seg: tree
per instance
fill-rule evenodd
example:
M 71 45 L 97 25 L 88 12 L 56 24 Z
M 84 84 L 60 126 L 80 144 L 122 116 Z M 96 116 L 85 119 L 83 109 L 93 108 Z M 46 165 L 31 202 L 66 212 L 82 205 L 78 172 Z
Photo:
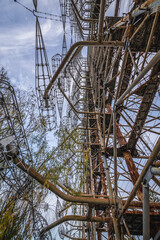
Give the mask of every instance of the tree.
M 11 85 L 7 73 L 3 67 L 2 67 L 0 71 L 0 128 L 1 132 L 0 139 L 1 156 L 0 163 L 0 182 L 1 186 L 0 209 L 0 239 L 30 239 L 32 235 L 32 229 L 36 227 L 34 223 L 36 209 L 40 203 L 46 196 L 47 192 L 37 186 L 37 183 L 26 174 L 21 171 L 13 164 L 12 159 L 16 157 L 35 167 L 37 169 L 39 168 L 43 160 L 40 153 L 43 153 L 43 159 L 48 153 L 47 146 L 45 125 L 42 119 L 38 119 L 38 109 L 36 103 L 36 98 L 34 93 L 32 90 L 28 92 L 23 91 L 17 88 L 14 89 Z M 23 131 L 25 127 L 26 131 Z
M 69 130 L 66 128 L 61 128 L 57 130 L 55 134 L 58 139 L 58 146 L 52 149 L 53 150 L 49 153 L 47 155 L 46 161 L 43 162 L 42 166 L 45 170 L 46 174 L 46 179 L 56 184 L 58 181 L 64 185 L 68 190 L 75 194 L 78 194 L 83 191 L 82 188 L 83 185 L 86 180 L 86 176 L 84 174 L 84 170 L 88 167 L 89 155 L 89 149 L 85 149 L 79 138 L 81 135 L 80 129 L 76 128 L 73 130 Z
M 0 235 L 2 239 L 30 239 L 34 233 L 33 229 L 38 225 L 34 223 L 37 215 L 40 222 L 47 223 L 40 216 L 37 209 L 48 193 L 47 188 L 39 187 L 39 184 L 21 170 L 14 165 L 12 159 L 16 158 L 23 161 L 45 177 L 45 179 L 61 187 L 71 194 L 78 195 L 83 191 L 82 187 L 87 177 L 84 173 L 86 169 L 88 169 L 90 154 L 90 150 L 85 148 L 79 136 L 83 135 L 77 127 L 73 130 L 69 130 L 65 128 L 61 128 L 56 131 L 55 135 L 58 139 L 58 147 L 51 147 L 47 141 L 47 131 L 46 124 L 43 118 L 39 117 L 38 108 L 36 102 L 36 97 L 32 89 L 26 92 L 17 88 L 14 90 L 10 83 L 10 81 L 4 68 L 2 68 L 0 72 L 0 92 L 1 96 L 0 107 L 0 112 L 2 117 L 0 121 L 1 139 L 3 139 L 1 149 L 1 162 L 0 175 L 1 187 L 0 210 L 1 208 L 0 217 Z M 76 208 L 74 207 L 72 212 L 76 213 Z M 4 144 L 4 139 L 9 142 Z

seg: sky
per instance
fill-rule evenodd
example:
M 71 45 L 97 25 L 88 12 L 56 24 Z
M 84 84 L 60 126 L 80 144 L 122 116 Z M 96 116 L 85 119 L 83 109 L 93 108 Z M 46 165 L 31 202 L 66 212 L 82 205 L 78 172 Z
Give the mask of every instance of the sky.
M 34 88 L 35 82 L 35 18 L 32 13 L 33 12 L 28 11 L 13 0 L 1 0 L 0 17 L 1 15 L 0 22 L 0 67 L 4 66 L 7 71 L 13 85 L 16 85 L 25 90 L 30 87 Z M 57 53 L 61 53 L 61 49 L 63 33 L 62 23 L 54 21 L 44 19 L 40 19 L 41 28 L 45 43 L 47 47 L 47 51 L 49 60 L 50 61 L 51 57 Z M 52 1 L 48 0 L 43 1 L 38 1 L 39 5 L 38 10 L 44 12 L 55 13 L 60 16 L 59 1 L 57 0 Z M 32 10 L 34 9 L 33 5 L 32 0 L 18 0 L 23 4 Z

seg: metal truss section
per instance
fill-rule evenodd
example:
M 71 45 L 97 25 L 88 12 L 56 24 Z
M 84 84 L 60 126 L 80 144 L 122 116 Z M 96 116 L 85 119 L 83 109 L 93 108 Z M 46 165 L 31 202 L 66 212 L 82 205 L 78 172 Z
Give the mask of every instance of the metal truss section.
M 142 179 L 137 188 L 137 183 L 142 175 L 149 156 L 155 153 L 156 143 L 159 137 L 158 129 L 160 124 L 158 110 L 160 108 L 158 99 L 159 80 L 160 73 L 159 52 L 159 5 L 158 1 L 147 2 L 143 3 L 139 8 L 134 7 L 131 12 L 122 19 L 117 17 L 120 1 L 116 1 L 115 16 L 103 18 L 105 14 L 104 5 L 106 10 L 110 4 L 104 1 L 97 1 L 88 3 L 77 1 L 76 3 L 72 0 L 71 3 L 71 8 L 73 19 L 77 22 L 78 30 L 83 40 L 95 40 L 95 45 L 88 46 L 87 58 L 82 57 L 79 49 L 72 54 L 67 53 L 52 79 L 52 83 L 54 84 L 56 77 L 66 70 L 71 80 L 71 88 L 66 90 L 60 76 L 58 83 L 58 87 L 68 105 L 67 108 L 66 123 L 71 118 L 71 130 L 78 126 L 82 130 L 79 139 L 88 155 L 87 161 L 89 165 L 89 169 L 85 169 L 86 179 L 83 190 L 86 194 L 90 194 L 93 196 L 106 197 L 117 204 L 110 208 L 99 206 L 94 207 L 89 206 L 87 213 L 87 218 L 91 220 L 91 216 L 102 217 L 108 217 L 109 221 L 96 224 L 89 222 L 84 227 L 85 231 L 84 238 L 93 239 L 97 235 L 96 239 L 121 239 L 122 235 L 131 239 L 134 235 L 138 240 L 138 236 L 143 234 L 142 227 L 142 208 L 136 208 L 136 206 L 129 208 L 129 204 L 132 200 L 139 202 L 143 202 Z M 155 222 L 159 215 L 159 209 L 151 210 L 149 213 L 151 221 L 151 226 L 150 237 L 154 237 L 159 230 L 158 223 Z M 157 196 L 160 194 L 159 189 L 159 178 L 154 176 L 152 181 L 149 182 L 151 195 Z M 103 42 L 118 41 L 123 43 L 123 46 L 96 46 L 96 42 Z M 47 92 L 52 84 L 50 83 L 45 93 Z M 159 159 L 159 155 L 154 158 L 155 161 Z M 62 229 L 60 228 L 60 234 L 62 238 Z M 121 203 L 126 200 L 125 206 Z M 149 12 L 145 9 L 147 5 Z
M 17 157 L 20 159 L 25 159 L 27 164 L 32 165 L 32 158 L 25 133 L 22 120 L 14 90 L 12 86 L 7 82 L 1 80 L 0 85 L 0 106 L 1 110 L 0 119 L 1 132 L 0 143 L 1 153 L 0 170 L 0 174 L 2 178 L 12 189 L 13 192 L 16 191 L 20 192 L 22 189 L 22 194 L 24 190 L 24 186 L 30 186 L 31 182 L 31 178 L 17 169 L 12 162 L 13 158 Z
M 28 165 L 33 166 L 33 162 L 31 154 L 25 132 L 14 89 L 9 82 L 1 80 L 0 83 L 0 124 L 1 128 L 0 145 L 0 153 L 1 157 L 0 164 L 0 177 L 2 181 L 1 184 L 2 195 L 5 200 L 1 201 L 1 212 L 0 216 L 2 220 L 4 216 L 5 218 L 6 210 L 12 208 L 14 209 L 15 225 L 20 224 L 21 226 L 20 233 L 23 239 L 28 239 L 30 232 L 28 232 L 28 227 L 26 230 L 26 226 L 34 225 L 34 234 L 35 239 L 41 239 L 36 237 L 38 225 L 39 227 L 39 235 L 42 228 L 47 227 L 47 223 L 43 217 L 34 209 L 35 216 L 33 213 L 33 179 L 27 174 L 20 170 L 14 163 L 15 159 L 18 159 L 18 161 L 25 161 Z M 47 232 L 42 239 L 52 239 L 50 232 Z M 22 207 L 23 211 L 19 211 Z M 26 167 L 26 172 L 28 170 Z M 36 235 L 35 233 L 36 228 Z
M 33 235 L 35 240 L 52 240 L 52 236 L 50 231 L 47 232 L 42 235 L 40 235 L 41 230 L 48 225 L 47 221 L 46 220 L 41 214 L 40 212 L 39 212 L 35 209 L 33 209 Z
M 36 73 L 36 89 L 39 106 L 41 116 L 43 117 L 46 124 L 46 125 L 50 130 L 55 128 L 56 126 L 57 119 L 56 118 L 56 108 L 54 99 L 55 95 L 55 93 L 54 88 L 51 89 L 52 93 L 49 98 L 46 105 L 45 102 L 44 104 L 43 98 L 46 87 L 49 83 L 51 78 L 51 74 L 47 56 L 44 43 L 40 26 L 38 18 L 36 18 L 36 67 L 35 71 Z

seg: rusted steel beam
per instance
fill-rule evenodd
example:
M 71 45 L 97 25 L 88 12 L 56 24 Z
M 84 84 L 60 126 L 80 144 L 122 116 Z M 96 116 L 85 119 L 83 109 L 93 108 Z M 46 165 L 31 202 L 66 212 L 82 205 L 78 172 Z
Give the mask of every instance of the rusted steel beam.
M 159 15 L 159 11 L 157 11 L 155 15 L 152 27 L 148 41 L 146 48 L 145 54 L 142 65 L 141 69 L 143 69 L 147 56 L 147 54 L 148 54 L 151 43 L 154 33 L 158 19 Z
M 120 3 L 120 0 L 116 0 L 115 10 L 114 15 L 116 18 L 118 15 Z
M 117 157 L 123 157 L 124 148 L 123 147 L 121 148 L 117 148 Z M 135 158 L 139 159 L 140 158 L 144 159 L 148 159 L 149 156 L 145 156 L 134 154 L 132 154 L 132 157 Z M 107 152 L 108 156 L 113 156 L 113 147 L 109 148 L 108 146 L 106 149 L 106 154 Z
M 112 202 L 113 200 L 113 192 L 110 178 L 109 169 L 105 155 L 103 153 L 102 157 L 105 167 L 106 177 L 108 189 L 109 194 L 109 198 Z M 118 240 L 121 239 L 120 235 L 120 231 L 118 223 L 118 219 L 116 218 L 114 209 L 112 207 L 113 226 L 114 226 L 115 233 Z
M 159 167 L 160 167 L 160 161 L 158 161 L 154 163 L 154 166 Z M 160 154 L 160 153 L 158 154 L 159 156 Z
M 103 38 L 103 32 L 104 18 L 105 14 L 106 0 L 101 0 L 100 3 L 100 9 L 99 18 L 98 33 L 98 42 L 102 42 Z
M 44 99 L 48 99 L 49 98 L 48 94 L 53 84 L 56 80 L 58 76 L 64 67 L 74 51 L 79 47 L 90 46 L 103 46 L 116 47 L 120 46 L 123 47 L 124 45 L 124 43 L 120 41 L 104 41 L 100 43 L 101 42 L 95 41 L 81 41 L 77 42 L 72 45 L 67 53 L 63 59 L 59 67 L 55 73 L 53 77 L 45 90 L 44 97 Z
M 62 218 L 49 225 L 41 230 L 40 234 L 42 235 L 43 234 L 51 229 L 52 229 L 62 223 L 68 221 L 82 221 L 97 222 L 101 222 L 106 223 L 104 222 L 109 222 L 111 219 L 104 217 L 90 217 L 92 218 L 88 220 L 86 216 L 72 215 L 67 215 L 69 216 L 65 216 Z
M 91 160 L 94 162 L 92 163 L 93 171 L 94 178 L 93 176 L 94 186 L 94 191 L 97 195 L 97 175 L 94 174 L 94 169 L 96 166 L 96 159 L 95 158 Z
M 100 179 L 99 183 L 97 180 L 97 176 L 94 174 L 94 170 L 93 173 L 93 177 L 95 193 L 100 194 L 101 194 L 101 191 L 103 191 L 103 194 L 104 196 L 107 195 L 107 191 L 105 181 L 105 175 L 102 161 L 101 157 L 101 153 L 99 151 L 97 154 L 97 147 L 95 150 L 91 151 L 91 157 L 93 162 L 92 167 L 94 169 L 100 169 Z M 99 143 L 98 131 L 97 130 L 95 131 L 89 131 L 90 136 L 92 136 L 92 132 L 94 137 L 95 138 L 90 137 L 91 141 L 91 144 L 95 142 L 96 140 L 96 143 Z M 101 240 L 102 238 L 101 231 L 97 229 L 97 234 L 98 240 Z M 99 210 L 96 210 L 96 216 L 100 217 L 100 213 Z M 94 119 L 96 119 L 95 124 L 96 126 L 97 124 L 97 118 Z M 98 147 L 99 149 L 99 146 Z
M 63 233 L 63 235 L 67 238 L 74 240 L 88 240 L 85 238 L 78 238 L 72 237 L 68 235 Z
M 87 219 L 87 221 L 90 221 L 92 218 L 92 211 L 93 207 L 91 206 L 90 205 L 87 213 L 87 217 L 86 215 Z
M 153 67 L 159 62 L 160 58 L 160 49 L 147 65 L 139 74 L 137 77 L 132 83 L 120 97 L 116 102 L 115 105 L 118 106 L 128 97 L 128 95 L 130 92 L 139 82 L 149 71 Z
M 146 21 L 149 17 L 151 15 L 147 14 L 146 16 L 136 30 L 132 35 L 129 40 L 131 41 L 134 37 L 140 30 Z
M 107 206 L 109 204 L 110 206 L 110 203 L 108 199 L 98 199 L 96 198 L 80 197 L 68 195 L 64 193 L 60 190 L 53 184 L 47 180 L 40 174 L 31 167 L 26 164 L 23 162 L 17 159 L 14 159 L 13 162 L 18 167 L 22 170 L 28 174 L 36 180 L 42 185 L 45 185 L 50 191 L 54 193 L 58 196 L 66 201 L 72 202 L 76 202 L 85 203 L 96 205 L 96 204 L 105 205 Z
M 147 85 L 144 85 L 144 90 L 143 88 L 144 93 L 142 101 L 139 108 L 138 114 L 137 114 L 135 122 L 133 126 L 133 129 L 130 135 L 127 146 L 128 148 L 134 150 L 138 139 L 137 135 L 140 135 L 144 125 L 153 101 L 156 93 L 157 92 L 160 81 L 160 79 L 158 76 L 160 72 L 160 62 L 153 67 L 153 68 Z M 134 133 L 137 132 L 137 133 L 138 134 Z
M 128 151 L 124 151 L 123 155 L 129 171 L 132 181 L 133 185 L 135 185 L 137 180 L 139 176 L 139 174 L 135 164 L 132 157 L 131 153 Z M 143 195 L 142 192 L 142 186 L 139 186 L 139 187 L 136 194 L 137 194 L 139 200 L 142 200 Z
M 124 151 L 123 154 L 123 156 L 125 160 L 127 167 L 129 171 L 129 173 L 131 177 L 133 185 L 135 184 L 139 176 L 139 174 L 132 157 L 131 153 L 128 151 Z M 116 123 L 116 128 L 117 140 L 121 147 L 125 146 L 127 143 L 123 135 L 122 134 L 120 129 L 118 123 Z M 140 201 L 141 199 L 142 201 L 142 187 L 140 187 L 137 191 L 137 195 Z M 106 106 L 108 113 L 112 114 L 112 110 L 110 104 L 106 104 Z
M 150 156 L 141 173 L 135 184 L 133 189 L 128 198 L 122 210 L 122 213 L 124 213 L 127 209 L 128 208 L 130 203 L 133 199 L 135 196 L 138 189 L 142 182 L 145 175 L 148 170 L 148 169 L 150 166 L 154 161 L 158 154 L 160 150 L 160 138 L 159 138 Z
M 104 73 L 104 71 L 106 67 L 107 66 L 111 64 L 107 64 L 108 58 L 109 55 L 110 57 L 111 48 L 106 47 L 103 54 L 103 58 L 101 63 L 100 64 L 99 69 L 99 73 L 100 75 L 103 71 Z M 109 41 L 113 40 L 112 39 L 112 34 L 110 34 L 108 40 Z
M 160 182 L 154 175 L 152 179 L 160 188 Z
M 94 175 L 94 171 L 93 170 L 93 175 L 94 187 L 94 192 L 98 194 L 99 188 L 97 179 L 97 175 L 95 173 Z M 91 154 L 92 156 L 92 160 L 93 164 L 92 165 L 93 169 L 97 167 L 94 167 L 97 165 L 94 165 L 98 163 L 99 162 L 95 160 L 98 160 L 98 158 L 97 154 L 94 153 L 94 150 Z M 97 235 L 98 239 L 101 239 L 101 234 L 99 230 L 97 230 Z M 97 210 L 95 211 L 96 215 L 97 216 L 98 216 L 99 218 L 100 214 L 99 210 Z M 101 186 L 101 179 L 99 183 Z M 96 158 L 95 156 L 96 154 Z
M 139 96 L 143 96 L 147 85 L 151 83 L 150 82 L 154 81 L 154 80 L 157 76 L 152 77 L 154 78 L 149 78 L 146 82 L 139 86 L 128 95 L 128 97 L 134 94 L 138 95 Z
M 117 124 L 116 119 L 116 111 L 113 110 L 113 115 L 112 113 L 113 117 L 113 150 L 114 154 L 113 154 L 114 170 L 114 187 L 115 199 L 117 199 L 118 195 L 118 173 L 117 169 L 118 171 L 117 166 L 118 166 L 117 161 L 117 132 L 116 128 Z
M 113 110 L 113 114 L 112 112 L 113 118 L 113 142 L 114 158 L 114 184 L 115 198 L 117 198 L 118 185 L 117 184 L 118 177 L 117 170 L 117 147 L 116 138 L 118 137 L 117 134 L 117 121 L 116 123 L 117 110 L 115 105 L 114 103 Z M 119 95 L 119 92 L 121 88 L 122 82 L 124 75 L 124 69 L 125 69 L 128 56 L 128 50 L 125 50 L 122 62 L 122 66 L 121 67 L 119 79 L 115 95 L 115 103 Z M 128 32 L 128 31 L 129 30 L 125 31 Z
M 106 86 L 110 85 L 109 86 L 109 88 L 112 94 L 114 95 L 115 91 L 115 85 L 117 76 L 121 73 L 119 72 L 118 72 L 121 56 L 121 52 L 120 52 L 116 59 L 115 64 L 113 68 L 112 77 L 111 79 L 107 79 L 110 81 L 106 82 Z M 108 98 L 108 102 L 109 102 L 111 106 L 112 103 L 112 99 L 113 99 L 111 94 L 109 94 Z
M 126 89 L 127 89 L 129 82 L 130 77 L 132 73 L 132 69 L 133 65 L 130 55 L 129 54 L 127 60 L 126 65 L 124 70 L 123 77 L 121 87 L 119 92 L 119 96 L 121 96 Z
M 58 196 L 64 200 L 69 202 L 84 203 L 95 205 L 100 205 L 108 207 L 114 206 L 116 204 L 110 200 L 110 201 L 107 199 L 96 198 L 80 197 L 68 195 L 59 190 L 57 187 L 47 180 L 40 174 L 34 170 L 31 166 L 29 166 L 22 161 L 18 160 L 19 159 L 14 159 L 13 162 L 15 165 L 23 171 L 30 175 L 33 179 L 37 180 L 42 186 L 43 184 L 45 188 L 46 186 L 50 191 L 54 193 Z M 122 204 L 126 204 L 127 202 L 127 206 L 132 207 L 138 208 L 142 208 L 142 202 L 140 201 L 132 201 L 131 203 L 131 199 L 129 202 L 124 200 L 122 200 Z M 158 144 L 157 142 L 154 152 L 151 155 L 149 161 L 150 162 L 154 161 L 155 155 L 157 150 L 157 146 L 160 150 L 160 138 Z M 150 205 L 151 208 L 156 208 L 160 209 L 160 203 L 155 202 L 151 202 Z M 147 161 L 147 165 L 148 167 L 148 163 Z
M 132 211 L 130 210 L 125 211 L 125 214 L 128 215 L 135 215 L 133 216 L 138 215 L 143 215 L 143 211 L 136 210 Z M 159 213 L 157 212 L 153 212 L 151 210 L 149 214 L 152 216 L 159 216 Z M 120 211 L 121 213 L 121 210 Z

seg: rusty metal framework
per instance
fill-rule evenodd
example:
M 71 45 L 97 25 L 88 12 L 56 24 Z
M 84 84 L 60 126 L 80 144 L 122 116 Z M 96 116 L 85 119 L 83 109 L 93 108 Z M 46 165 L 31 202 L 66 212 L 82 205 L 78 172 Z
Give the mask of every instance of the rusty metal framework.
M 159 88 L 160 78 L 160 0 L 134 1 L 129 13 L 122 17 L 118 17 L 118 10 L 120 6 L 120 0 L 115 1 L 115 7 L 114 16 L 108 17 L 106 12 L 113 1 L 101 0 L 88 1 L 84 0 L 60 0 L 61 17 L 63 24 L 64 33 L 62 47 L 62 53 L 52 57 L 52 77 L 50 70 L 38 17 L 36 17 L 36 86 L 40 110 L 46 121 L 50 130 L 58 126 L 67 135 L 59 140 L 57 150 L 62 162 L 67 163 L 68 169 L 60 176 L 61 182 L 54 184 L 35 171 L 31 163 L 14 156 L 11 162 L 41 184 L 45 186 L 58 197 L 56 207 L 56 221 L 49 225 L 42 227 L 39 234 L 45 239 L 51 239 L 51 235 L 44 236 L 49 230 L 58 226 L 58 233 L 60 238 L 97 240 L 136 239 L 159 239 L 160 233 L 160 156 L 160 92 Z M 66 29 L 66 21 L 70 21 L 71 33 L 71 46 L 67 52 Z M 62 146 L 69 142 L 69 146 L 64 154 Z M 37 1 L 33 1 L 36 12 L 37 10 Z M 87 47 L 87 53 L 82 52 L 83 47 Z M 71 176 L 66 180 L 62 178 L 67 175 Z M 0 101 L 4 107 L 3 100 Z
M 88 168 L 85 173 L 87 177 L 82 191 L 93 198 L 108 198 L 112 206 L 106 207 L 99 205 L 93 206 L 89 204 L 87 214 L 87 225 L 82 224 L 82 232 L 78 235 L 83 239 L 122 239 L 122 235 L 126 239 L 130 239 L 134 236 L 144 235 L 144 239 L 154 238 L 159 230 L 158 224 L 159 209 L 150 209 L 146 218 L 141 207 L 129 207 L 131 201 L 143 202 L 145 212 L 146 195 L 144 188 L 149 185 L 150 196 L 148 202 L 152 202 L 154 198 L 159 199 L 159 178 L 153 174 L 150 178 L 148 176 L 159 157 L 159 106 L 159 83 L 160 79 L 159 24 L 159 1 L 136 1 L 129 13 L 124 18 L 117 17 L 120 1 L 116 1 L 114 16 L 110 18 L 104 15 L 111 2 L 105 1 L 72 1 L 60 1 L 63 22 L 64 26 L 67 16 L 67 9 L 70 9 L 71 29 L 74 27 L 78 37 L 78 41 L 72 45 L 64 57 L 62 48 L 62 58 L 58 60 L 52 79 L 45 90 L 44 97 L 46 104 L 51 93 L 51 87 L 56 86 L 61 94 L 61 114 L 63 106 L 63 101 L 68 103 L 66 114 L 61 122 L 64 127 L 68 127 L 81 129 L 81 135 L 78 140 L 88 152 Z M 91 221 L 92 217 L 108 218 L 106 222 L 102 220 L 98 224 Z M 80 52 L 84 45 L 88 47 L 87 56 L 83 56 Z M 67 73 L 66 81 L 70 87 L 65 88 L 64 77 Z M 147 232 L 146 226 L 150 226 L 152 230 Z M 57 93 L 57 102 L 59 106 L 59 97 Z M 71 25 L 74 18 L 74 26 Z
M 1 116 L 0 124 L 1 126 L 1 138 L 0 142 L 1 150 L 1 178 L 9 185 L 13 192 L 19 191 L 20 188 L 25 189 L 24 185 L 30 186 L 31 182 L 32 182 L 30 177 L 21 172 L 17 168 L 16 169 L 11 161 L 12 157 L 19 155 L 19 159 L 25 159 L 28 164 L 32 166 L 32 157 L 29 148 L 27 140 L 25 134 L 22 121 L 15 94 L 13 87 L 7 82 L 1 80 L 0 84 Z M 18 183 L 16 178 L 19 178 Z M 23 194 L 23 190 L 21 193 Z

